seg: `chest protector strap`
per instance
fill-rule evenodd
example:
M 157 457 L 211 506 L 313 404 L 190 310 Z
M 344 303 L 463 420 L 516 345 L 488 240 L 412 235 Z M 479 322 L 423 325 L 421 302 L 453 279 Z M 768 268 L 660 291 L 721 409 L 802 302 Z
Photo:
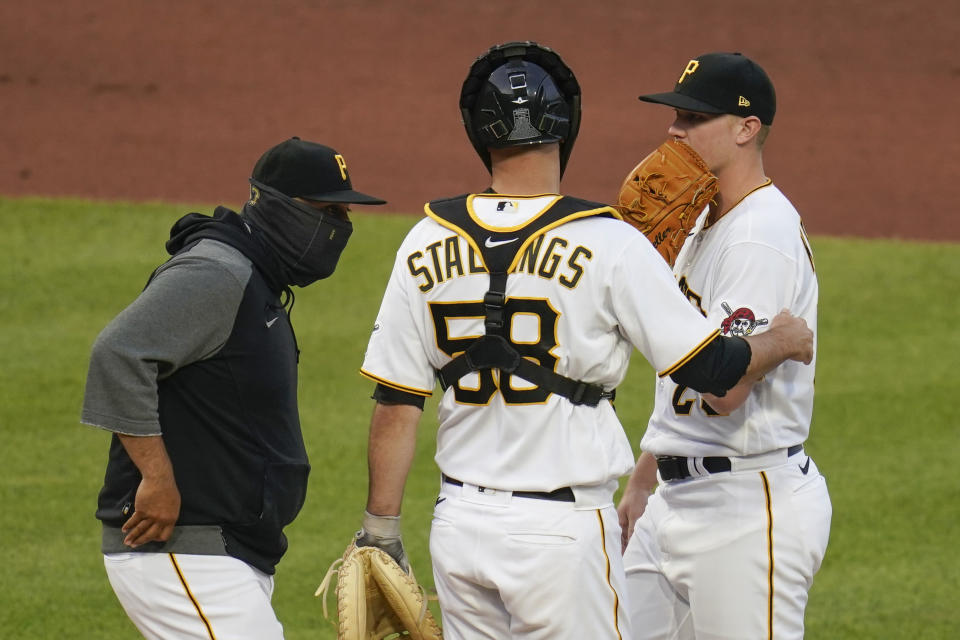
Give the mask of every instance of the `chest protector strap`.
M 439 223 L 463 236 L 482 257 L 490 278 L 490 284 L 483 300 L 485 315 L 485 335 L 473 341 L 464 352 L 454 358 L 436 373 L 444 390 L 470 372 L 494 368 L 506 373 L 515 375 L 552 393 L 560 395 L 577 405 L 597 406 L 602 398 L 614 398 L 615 391 L 605 391 L 601 386 L 572 379 L 521 356 L 507 339 L 504 318 L 508 274 L 514 270 L 523 252 L 537 236 L 563 223 L 590 216 L 618 217 L 615 211 L 605 205 L 567 197 L 560 198 L 550 207 L 523 227 L 509 232 L 493 231 L 483 226 L 469 213 L 467 195 L 449 199 L 434 201 L 428 204 L 426 212 Z

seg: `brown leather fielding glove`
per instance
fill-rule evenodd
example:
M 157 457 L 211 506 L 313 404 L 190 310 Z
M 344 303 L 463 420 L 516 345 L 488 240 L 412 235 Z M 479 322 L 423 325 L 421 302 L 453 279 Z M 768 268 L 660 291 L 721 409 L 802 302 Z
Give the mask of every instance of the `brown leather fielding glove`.
M 643 232 L 672 267 L 682 246 L 699 215 L 717 193 L 719 187 L 717 179 L 700 157 L 688 144 L 676 139 L 671 139 L 664 142 L 638 164 L 625 179 L 619 192 L 617 208 L 626 221 Z

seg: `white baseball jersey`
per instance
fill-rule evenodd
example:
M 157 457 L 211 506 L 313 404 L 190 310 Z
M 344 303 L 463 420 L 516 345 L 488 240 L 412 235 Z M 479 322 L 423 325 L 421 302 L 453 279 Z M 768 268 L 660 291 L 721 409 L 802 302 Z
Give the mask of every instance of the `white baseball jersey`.
M 787 450 L 807 439 L 812 410 L 814 366 L 788 360 L 755 384 L 745 404 L 727 416 L 716 414 L 698 394 L 669 380 L 657 380 L 655 407 L 640 447 L 655 455 L 731 457 L 731 470 L 660 484 L 650 499 L 624 554 L 632 623 L 638 638 L 803 638 L 803 613 L 811 581 L 824 556 L 829 535 L 831 507 L 825 479 L 802 449 Z M 673 272 L 690 302 L 726 335 L 751 335 L 766 330 L 771 319 L 784 307 L 804 319 L 816 335 L 817 284 L 811 253 L 797 212 L 780 191 L 768 182 L 749 194 L 712 226 L 703 214 L 678 256 Z
M 773 317 L 784 308 L 804 319 L 816 336 L 818 285 L 811 252 L 798 212 L 779 190 L 769 182 L 750 193 L 715 224 L 707 226 L 704 212 L 679 254 L 673 270 L 683 294 L 724 335 L 745 336 L 765 331 Z M 654 455 L 705 456 L 743 456 L 762 453 L 802 443 L 808 436 L 813 404 L 815 362 L 808 365 L 789 360 L 771 371 L 754 387 L 746 402 L 730 415 L 720 415 L 707 405 L 697 392 L 662 377 L 656 381 L 656 404 L 640 447 Z
M 559 224 L 523 241 L 507 281 L 505 313 L 509 340 L 522 355 L 551 367 L 562 375 L 613 389 L 622 381 L 634 346 L 660 372 L 673 371 L 717 335 L 717 327 L 690 308 L 666 264 L 643 235 L 619 219 L 588 217 Z M 467 483 L 506 490 L 551 491 L 560 487 L 607 483 L 631 471 L 635 458 L 614 410 L 606 399 L 596 407 L 575 405 L 559 395 L 549 394 L 516 376 L 500 375 L 496 369 L 470 373 L 445 391 L 440 403 L 436 461 L 442 473 Z M 490 283 L 477 245 L 429 216 L 415 225 L 401 244 L 360 372 L 381 384 L 427 397 L 432 394 L 438 370 L 485 332 L 483 299 Z M 558 202 L 561 195 L 519 196 L 485 194 L 468 196 L 466 203 L 471 218 L 491 234 L 483 240 L 490 245 L 514 242 L 509 234 L 533 223 Z M 605 206 L 578 216 L 616 212 Z

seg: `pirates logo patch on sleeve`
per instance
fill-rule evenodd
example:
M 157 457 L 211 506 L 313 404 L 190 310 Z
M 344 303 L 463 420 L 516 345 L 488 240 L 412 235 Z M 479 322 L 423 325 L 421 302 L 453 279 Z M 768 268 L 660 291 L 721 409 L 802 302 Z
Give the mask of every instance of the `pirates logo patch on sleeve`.
M 724 335 L 729 335 L 743 337 L 752 334 L 756 327 L 768 324 L 768 319 L 756 319 L 754 312 L 747 307 L 743 307 L 733 310 L 728 303 L 724 302 L 721 305 L 728 316 L 721 322 L 721 330 Z

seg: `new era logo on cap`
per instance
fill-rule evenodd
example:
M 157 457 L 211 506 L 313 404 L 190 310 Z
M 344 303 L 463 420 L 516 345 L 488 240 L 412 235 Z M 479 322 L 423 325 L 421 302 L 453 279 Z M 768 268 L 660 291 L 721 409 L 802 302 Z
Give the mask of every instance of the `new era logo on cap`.
M 275 189 L 287 196 L 325 202 L 367 204 L 385 204 L 384 200 L 353 190 L 346 162 L 343 156 L 333 149 L 324 145 L 292 137 L 265 152 L 254 167 L 252 179 Z
M 704 113 L 731 114 L 743 117 L 757 116 L 764 125 L 772 124 L 776 109 L 776 101 L 774 87 L 764 71 L 758 64 L 739 53 L 708 53 L 689 61 L 680 76 L 672 92 L 639 96 L 640 100 L 666 105 L 685 110 Z

